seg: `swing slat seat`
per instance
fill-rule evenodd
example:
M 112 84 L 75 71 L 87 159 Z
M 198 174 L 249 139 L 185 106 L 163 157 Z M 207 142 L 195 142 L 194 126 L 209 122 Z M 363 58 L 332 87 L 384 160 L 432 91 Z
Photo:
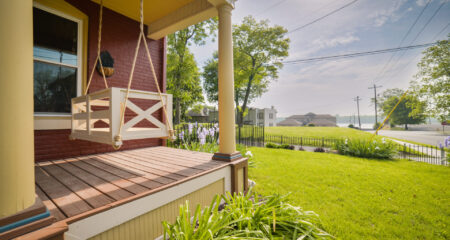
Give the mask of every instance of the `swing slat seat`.
M 126 108 L 137 115 L 124 122 L 121 133 L 119 130 L 121 126 L 122 114 L 122 110 L 126 97 L 127 89 L 113 87 L 105 89 L 72 99 L 72 130 L 70 138 L 84 140 L 112 145 L 116 147 L 120 147 L 123 140 L 128 140 L 150 138 L 169 138 L 168 125 L 155 118 L 152 114 L 164 106 L 167 112 L 167 120 L 171 124 L 172 108 L 172 95 L 168 94 L 163 94 L 159 95 L 159 93 L 136 90 L 129 90 L 128 99 L 138 99 L 141 101 L 152 100 L 158 102 L 144 111 L 132 101 L 128 101 Z M 136 125 L 145 119 L 156 127 L 141 127 Z M 118 134 L 121 138 L 117 138 Z

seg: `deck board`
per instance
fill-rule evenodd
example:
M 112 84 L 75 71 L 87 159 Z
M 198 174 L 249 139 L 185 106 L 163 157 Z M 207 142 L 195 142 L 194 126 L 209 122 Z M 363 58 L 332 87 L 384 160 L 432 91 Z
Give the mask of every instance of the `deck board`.
M 104 170 L 91 165 L 86 163 L 81 160 L 77 159 L 69 159 L 65 161 L 67 161 L 76 166 L 86 171 L 96 175 L 101 178 L 105 180 L 134 194 L 138 194 L 146 191 L 150 189 L 139 185 L 134 183 L 126 179 L 120 177 Z
M 206 171 L 218 169 L 228 164 L 224 162 L 212 160 L 212 154 L 192 152 L 185 150 L 162 147 L 154 147 L 91 155 L 81 157 L 55 160 L 36 164 L 35 170 L 36 174 L 36 192 L 41 198 L 52 214 L 58 220 L 74 216 L 107 205 L 116 201 L 121 201 L 139 194 L 164 188 L 168 184 L 172 184 L 190 177 L 199 175 Z
M 215 164 L 212 164 L 208 162 L 200 163 L 190 161 L 189 158 L 181 157 L 175 157 L 165 153 L 159 153 L 156 156 L 150 155 L 149 158 L 153 159 L 153 157 L 156 157 L 158 161 L 165 163 L 175 164 L 175 165 L 183 167 L 189 167 L 194 169 L 203 170 L 207 170 L 215 167 L 219 165 Z M 147 152 L 143 151 L 131 151 L 126 154 L 137 156 L 135 155 L 140 155 Z M 176 161 L 173 160 L 176 159 Z
M 64 169 L 68 172 L 81 179 L 92 187 L 113 199 L 118 200 L 126 198 L 132 196 L 133 194 L 125 190 L 90 173 L 69 163 L 64 160 L 60 160 L 56 161 L 51 161 L 58 166 Z
M 69 217 L 94 209 L 88 205 L 88 204 L 73 192 L 69 189 L 63 185 L 57 180 L 51 176 L 38 166 L 39 167 L 35 167 L 35 176 L 37 185 L 46 193 L 55 205 L 56 205 Z M 36 193 L 40 196 L 39 193 L 40 192 Z
M 37 184 L 36 183 L 35 189 L 36 187 L 36 193 L 40 196 L 40 200 L 44 203 L 48 210 L 50 211 L 51 215 L 55 217 L 57 221 L 62 220 L 66 218 L 66 216 L 47 196 Z
M 107 196 L 76 177 L 58 166 L 48 163 L 49 164 L 40 164 L 40 167 L 50 174 L 60 182 L 84 200 L 91 206 L 94 208 L 97 208 L 113 202 L 113 200 Z

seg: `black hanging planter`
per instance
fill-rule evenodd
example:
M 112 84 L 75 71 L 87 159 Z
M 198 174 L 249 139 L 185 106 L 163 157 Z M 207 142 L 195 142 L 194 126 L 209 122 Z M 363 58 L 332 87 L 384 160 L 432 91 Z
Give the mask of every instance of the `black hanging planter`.
M 105 76 L 105 77 L 109 77 L 113 75 L 114 73 L 114 60 L 108 51 L 102 51 L 100 54 L 100 58 L 102 63 L 103 69 Z M 102 72 L 100 66 L 100 62 L 98 62 L 96 68 L 99 74 L 102 75 Z

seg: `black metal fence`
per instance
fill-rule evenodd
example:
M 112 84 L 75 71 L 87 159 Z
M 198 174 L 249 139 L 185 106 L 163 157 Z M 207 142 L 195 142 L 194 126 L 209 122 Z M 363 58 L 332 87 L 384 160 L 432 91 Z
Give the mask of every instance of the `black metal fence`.
M 331 148 L 335 144 L 338 139 L 326 138 L 322 138 L 302 137 L 290 136 L 276 135 L 266 134 L 265 137 L 266 142 L 281 144 L 286 144 L 300 146 L 307 146 L 320 147 Z
M 306 146 L 328 148 L 332 148 L 339 139 L 327 138 L 321 138 L 303 137 L 266 134 L 263 126 L 245 125 L 236 127 L 236 143 L 248 146 L 256 146 L 263 147 L 267 143 L 285 144 L 298 146 L 301 147 Z M 438 147 L 412 144 L 401 144 L 397 143 L 398 157 L 415 161 L 425 162 L 431 164 L 448 166 L 450 164 L 446 160 L 448 154 L 445 150 Z M 176 125 L 175 130 L 176 140 L 167 142 L 169 146 L 179 144 L 183 142 L 185 143 L 200 142 L 202 138 L 199 134 L 199 132 L 207 132 L 204 142 L 205 141 L 209 143 L 213 142 L 217 142 L 219 133 L 217 130 L 218 129 L 218 125 L 214 123 L 203 123 L 201 124 L 190 124 Z
M 236 129 L 236 141 L 238 144 L 242 144 L 248 146 L 257 146 L 261 147 L 264 146 L 265 142 L 265 133 L 264 128 L 263 126 L 245 125 L 243 126 L 237 126 Z
M 321 138 L 305 137 L 289 136 L 266 134 L 263 127 L 257 126 L 244 126 L 241 128 L 237 128 L 236 138 L 237 136 L 237 143 L 249 146 L 263 146 L 267 143 L 285 144 L 298 146 L 301 147 L 306 146 L 328 148 L 332 148 L 339 139 L 329 138 Z M 403 144 L 396 143 L 399 158 L 408 159 L 414 161 L 426 162 L 431 164 L 448 166 L 449 162 L 446 161 L 448 152 L 438 147 L 409 144 Z
M 404 159 L 408 159 L 414 161 L 425 162 L 431 164 L 448 166 L 449 164 L 447 160 L 447 155 L 450 154 L 442 148 L 437 147 L 433 146 L 427 146 L 412 144 L 406 144 L 401 145 L 400 143 L 398 146 L 399 157 Z

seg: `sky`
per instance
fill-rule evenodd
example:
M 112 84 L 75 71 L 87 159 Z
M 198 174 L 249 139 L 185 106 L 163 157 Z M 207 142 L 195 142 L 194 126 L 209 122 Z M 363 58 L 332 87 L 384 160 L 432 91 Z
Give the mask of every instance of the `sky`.
M 279 71 L 279 78 L 272 81 L 267 92 L 250 104 L 251 107 L 261 108 L 274 106 L 278 112 L 277 117 L 287 117 L 294 114 L 303 114 L 308 112 L 347 115 L 354 115 L 357 111 L 356 103 L 353 98 L 360 96 L 360 115 L 374 115 L 374 107 L 370 100 L 374 95 L 373 89 L 367 89 L 374 84 L 383 85 L 379 92 L 392 88 L 407 89 L 417 70 L 417 65 L 425 48 L 398 52 L 337 60 L 295 64 L 286 64 Z M 291 41 L 289 55 L 285 60 L 292 60 L 376 50 L 399 47 L 402 40 L 419 15 L 423 11 L 422 15 L 400 46 L 416 45 L 446 39 L 450 31 L 450 0 L 359 0 L 344 9 L 302 29 L 288 34 Z M 233 24 L 239 24 L 245 16 L 251 15 L 258 20 L 268 19 L 271 25 L 279 25 L 291 30 L 310 22 L 353 1 L 354 0 L 237 0 L 232 18 Z M 217 42 L 209 38 L 204 46 L 192 46 L 190 47 L 201 70 L 206 62 L 217 49 Z M 441 4 L 444 4 L 433 18 L 431 18 Z M 431 1 L 426 8 L 427 1 Z

